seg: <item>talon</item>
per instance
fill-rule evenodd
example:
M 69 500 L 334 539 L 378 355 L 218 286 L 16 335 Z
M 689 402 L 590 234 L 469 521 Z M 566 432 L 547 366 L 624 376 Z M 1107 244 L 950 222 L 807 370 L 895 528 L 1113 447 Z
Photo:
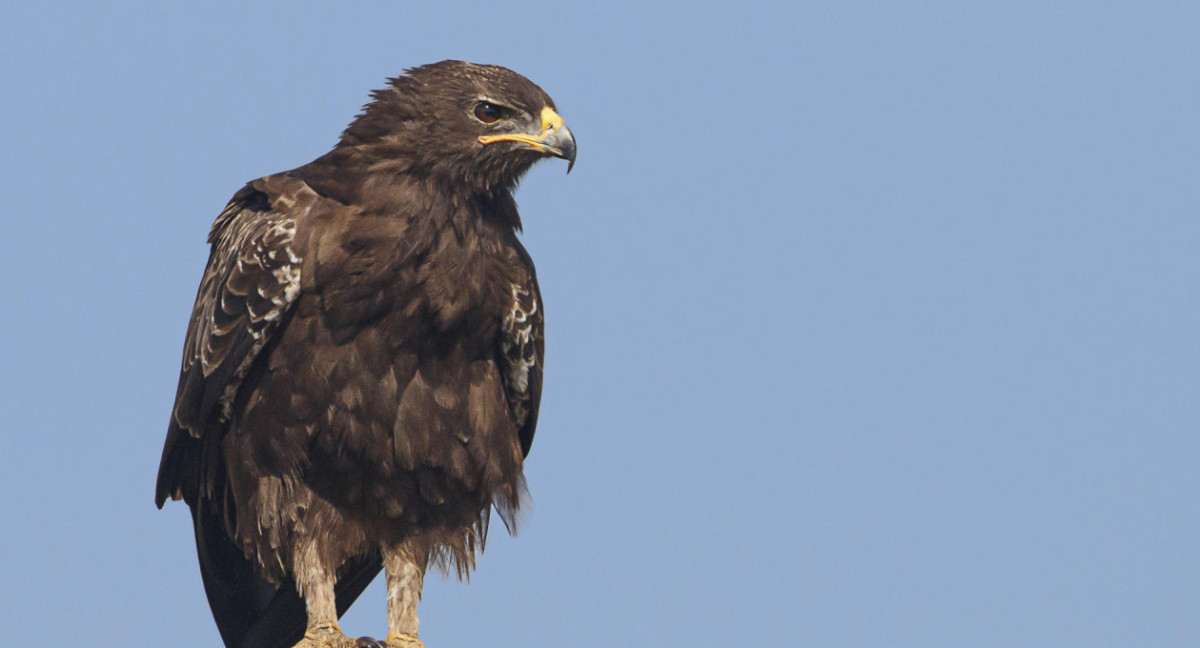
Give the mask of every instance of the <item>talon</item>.
M 349 648 L 355 645 L 353 640 L 347 637 L 337 623 L 326 623 L 308 627 L 302 640 L 292 648 Z
M 387 648 L 387 645 L 385 641 L 379 640 L 369 636 L 363 636 L 356 639 L 356 648 Z
M 416 634 L 400 633 L 390 633 L 385 641 L 387 648 L 425 648 L 425 645 L 418 638 Z

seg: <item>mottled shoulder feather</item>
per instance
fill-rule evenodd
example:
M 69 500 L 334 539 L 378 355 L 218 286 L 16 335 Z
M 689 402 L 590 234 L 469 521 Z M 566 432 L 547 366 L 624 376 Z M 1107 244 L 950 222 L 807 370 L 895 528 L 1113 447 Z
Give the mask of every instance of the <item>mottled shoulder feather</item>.
M 500 332 L 500 349 L 499 358 L 502 369 L 501 375 L 510 412 L 518 429 L 523 453 L 528 454 L 534 436 L 541 393 L 544 351 L 544 320 L 541 297 L 532 268 L 526 254 L 525 262 L 529 273 L 528 281 L 512 284 L 510 308 L 502 320 Z
M 248 369 L 284 321 L 301 290 L 302 252 L 296 241 L 297 227 L 320 198 L 302 182 L 285 176 L 270 176 L 250 183 L 237 193 L 215 221 L 208 239 L 213 248 L 201 283 L 185 341 L 179 385 L 161 465 L 156 500 L 160 506 L 166 497 L 179 498 L 196 488 L 211 495 L 211 474 L 218 466 L 211 465 L 238 389 Z M 189 437 L 196 442 L 183 442 L 182 437 Z

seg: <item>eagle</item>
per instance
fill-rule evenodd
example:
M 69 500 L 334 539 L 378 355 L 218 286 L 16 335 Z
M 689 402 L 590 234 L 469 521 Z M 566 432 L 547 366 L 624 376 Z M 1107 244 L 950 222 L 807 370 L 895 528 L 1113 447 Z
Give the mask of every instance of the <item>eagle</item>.
M 537 425 L 544 362 L 543 308 L 533 263 L 517 236 L 522 226 L 513 194 L 525 171 L 542 158 L 559 157 L 574 165 L 576 142 L 546 91 L 508 68 L 445 60 L 411 69 L 387 81 L 343 132 L 332 150 L 302 167 L 253 180 L 235 194 L 210 228 L 208 260 L 185 339 L 181 371 L 156 483 L 156 506 L 181 498 L 190 509 L 204 588 L 223 642 L 228 648 L 419 647 L 417 607 L 428 566 L 466 576 L 485 542 L 491 510 L 515 533 L 516 514 L 527 495 L 522 471 Z M 381 570 L 387 579 L 387 639 L 348 638 L 337 620 Z

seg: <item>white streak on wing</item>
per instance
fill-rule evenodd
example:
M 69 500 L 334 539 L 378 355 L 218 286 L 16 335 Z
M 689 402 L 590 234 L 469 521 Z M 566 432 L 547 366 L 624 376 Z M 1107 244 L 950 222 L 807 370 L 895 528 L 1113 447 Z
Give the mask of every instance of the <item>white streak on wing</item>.
M 510 410 L 519 427 L 524 424 L 529 412 L 527 405 L 530 373 L 537 363 L 537 357 L 528 346 L 533 343 L 533 316 L 537 311 L 537 301 L 525 286 L 514 284 L 511 286 L 512 306 L 502 321 L 503 334 L 501 341 L 502 354 L 508 364 L 507 381 L 510 392 L 509 399 Z M 528 301 L 531 305 L 527 313 L 524 309 L 523 301 Z
M 229 242 L 233 249 L 244 249 L 248 246 L 253 248 L 254 265 L 259 277 L 255 292 L 259 297 L 270 300 L 272 307 L 263 315 L 256 317 L 247 302 L 242 316 L 244 329 L 254 341 L 245 355 L 239 359 L 236 369 L 224 388 L 220 401 L 222 415 L 227 421 L 232 415 L 232 407 L 243 377 L 266 343 L 275 325 L 299 295 L 301 282 L 301 260 L 295 253 L 292 246 L 295 232 L 294 222 L 288 218 L 270 222 L 265 230 L 258 230 L 259 234 L 252 242 L 245 240 L 253 231 L 243 231 L 237 239 Z M 281 296 L 267 297 L 273 291 L 262 283 L 268 276 L 283 287 Z M 246 272 L 246 264 L 239 254 L 236 263 L 236 272 Z M 225 306 L 223 290 L 221 304 Z M 287 258 L 288 262 L 283 262 L 282 256 Z
M 298 262 L 296 265 L 285 264 L 271 271 L 278 282 L 284 285 L 284 291 L 282 299 L 278 298 L 272 299 L 276 305 L 283 306 L 294 301 L 300 290 L 300 271 Z M 289 257 L 293 257 L 290 246 L 285 250 L 288 252 Z

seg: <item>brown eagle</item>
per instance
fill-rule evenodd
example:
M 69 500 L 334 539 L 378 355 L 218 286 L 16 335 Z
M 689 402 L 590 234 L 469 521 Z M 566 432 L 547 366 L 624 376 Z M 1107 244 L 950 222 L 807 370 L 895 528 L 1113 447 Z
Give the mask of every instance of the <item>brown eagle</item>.
M 252 181 L 236 193 L 210 229 L 211 252 L 186 336 L 181 374 L 157 480 L 156 505 L 182 498 L 191 509 L 204 587 L 223 641 L 230 648 L 272 648 L 356 645 L 338 627 L 338 618 L 382 569 L 387 573 L 388 633 L 384 645 L 419 646 L 416 610 L 427 565 L 468 573 L 485 539 L 490 510 L 495 508 L 510 531 L 524 492 L 523 462 L 533 440 L 542 384 L 543 311 L 533 264 L 516 236 L 521 224 L 512 191 L 533 163 L 550 155 L 575 162 L 576 143 L 549 96 L 531 81 L 503 67 L 446 61 L 409 70 L 376 92 L 331 151 L 307 165 Z

